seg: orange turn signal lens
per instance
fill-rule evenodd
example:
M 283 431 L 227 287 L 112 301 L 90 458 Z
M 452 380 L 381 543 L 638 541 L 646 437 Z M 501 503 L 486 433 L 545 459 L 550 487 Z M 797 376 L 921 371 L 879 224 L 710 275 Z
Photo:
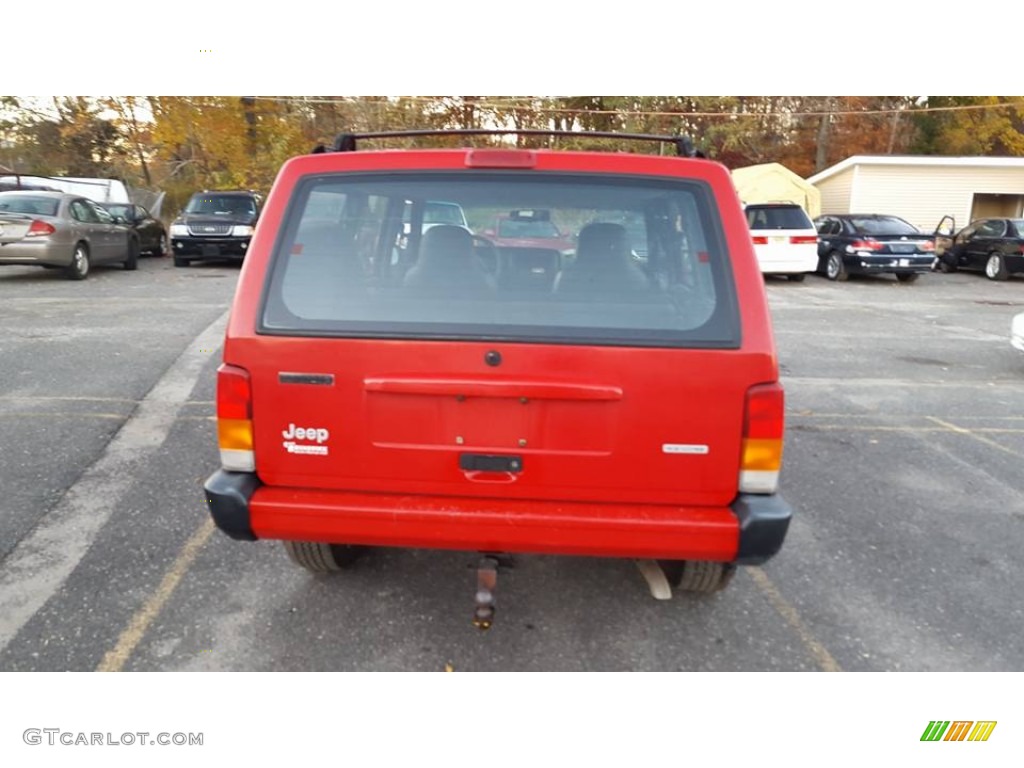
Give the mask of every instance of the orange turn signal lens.
M 743 440 L 741 470 L 778 471 L 782 464 L 783 443 L 780 439 L 764 439 L 748 438 Z
M 253 436 L 252 421 L 247 419 L 218 419 L 218 437 L 219 447 L 224 450 L 242 450 L 249 451 L 253 450 Z

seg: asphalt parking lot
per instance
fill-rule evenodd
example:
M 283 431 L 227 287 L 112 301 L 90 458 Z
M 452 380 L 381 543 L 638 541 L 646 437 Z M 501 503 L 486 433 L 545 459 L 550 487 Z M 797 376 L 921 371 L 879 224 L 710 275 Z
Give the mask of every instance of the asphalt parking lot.
M 1024 277 L 998 283 L 973 274 L 930 274 L 907 286 L 889 277 L 855 278 L 841 285 L 811 275 L 803 284 L 767 280 L 789 413 L 782 490 L 797 512 L 781 555 L 762 567 L 743 569 L 727 590 L 713 597 L 653 601 L 634 563 L 580 558 L 519 556 L 499 579 L 497 624 L 485 635 L 471 627 L 475 558 L 472 553 L 374 550 L 347 573 L 319 579 L 291 565 L 278 543 L 236 543 L 213 529 L 203 508 L 201 482 L 217 465 L 213 416 L 214 378 L 223 323 L 239 268 L 211 263 L 175 270 L 168 259 L 142 259 L 138 273 L 99 268 L 83 283 L 23 267 L 0 270 L 0 361 L 0 670 L 615 670 L 905 670 L 996 671 L 1024 669 L 1019 553 L 1024 543 L 1024 356 L 1009 346 L 1010 318 L 1024 309 Z

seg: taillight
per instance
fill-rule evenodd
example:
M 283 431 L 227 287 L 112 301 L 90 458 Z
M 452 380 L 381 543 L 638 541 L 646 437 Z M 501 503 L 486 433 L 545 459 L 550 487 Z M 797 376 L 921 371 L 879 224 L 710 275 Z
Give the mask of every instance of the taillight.
M 935 244 L 931 241 L 923 241 L 920 245 L 921 250 L 927 252 L 931 252 L 935 250 Z
M 854 250 L 867 250 L 871 251 L 880 250 L 884 247 L 880 242 L 868 239 L 869 240 L 858 240 L 853 242 L 851 246 Z
M 223 363 L 217 370 L 217 393 L 216 397 L 217 411 L 218 441 L 223 469 L 234 471 L 255 471 L 253 444 L 252 409 L 252 393 L 249 373 L 245 369 Z
M 746 493 L 771 494 L 777 490 L 783 450 L 784 416 L 784 394 L 782 386 L 778 383 L 754 385 L 747 392 L 743 428 L 742 453 L 739 480 L 739 491 Z
M 752 238 L 753 244 L 758 245 L 767 245 L 769 239 L 765 236 L 754 236 Z
M 34 219 L 24 237 L 48 236 L 52 234 L 56 231 L 55 227 L 44 221 Z
M 791 236 L 788 241 L 792 244 L 796 245 L 817 244 L 817 236 Z

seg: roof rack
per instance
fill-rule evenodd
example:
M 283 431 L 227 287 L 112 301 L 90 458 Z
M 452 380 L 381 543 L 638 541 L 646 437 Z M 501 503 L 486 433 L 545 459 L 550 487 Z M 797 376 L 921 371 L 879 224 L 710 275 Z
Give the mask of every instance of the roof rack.
M 674 144 L 679 157 L 702 158 L 707 156 L 701 151 L 696 149 L 688 136 L 680 136 L 609 132 L 610 131 L 578 131 L 535 129 L 424 129 L 422 130 L 389 131 L 358 133 L 340 133 L 330 148 L 320 144 L 313 148 L 312 153 L 356 151 L 356 141 L 361 139 L 406 138 L 429 136 L 496 136 L 505 135 L 598 138 L 657 142 Z

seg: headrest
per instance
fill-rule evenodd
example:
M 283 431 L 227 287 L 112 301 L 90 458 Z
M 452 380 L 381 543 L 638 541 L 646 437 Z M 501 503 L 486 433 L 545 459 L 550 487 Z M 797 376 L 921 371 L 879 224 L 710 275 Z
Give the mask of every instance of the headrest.
M 580 230 L 577 243 L 577 258 L 598 259 L 627 256 L 629 252 L 626 228 L 618 224 L 601 222 L 586 225 Z
M 431 254 L 471 255 L 473 246 L 472 236 L 463 228 L 455 225 L 437 225 L 427 230 L 423 236 L 423 255 Z

